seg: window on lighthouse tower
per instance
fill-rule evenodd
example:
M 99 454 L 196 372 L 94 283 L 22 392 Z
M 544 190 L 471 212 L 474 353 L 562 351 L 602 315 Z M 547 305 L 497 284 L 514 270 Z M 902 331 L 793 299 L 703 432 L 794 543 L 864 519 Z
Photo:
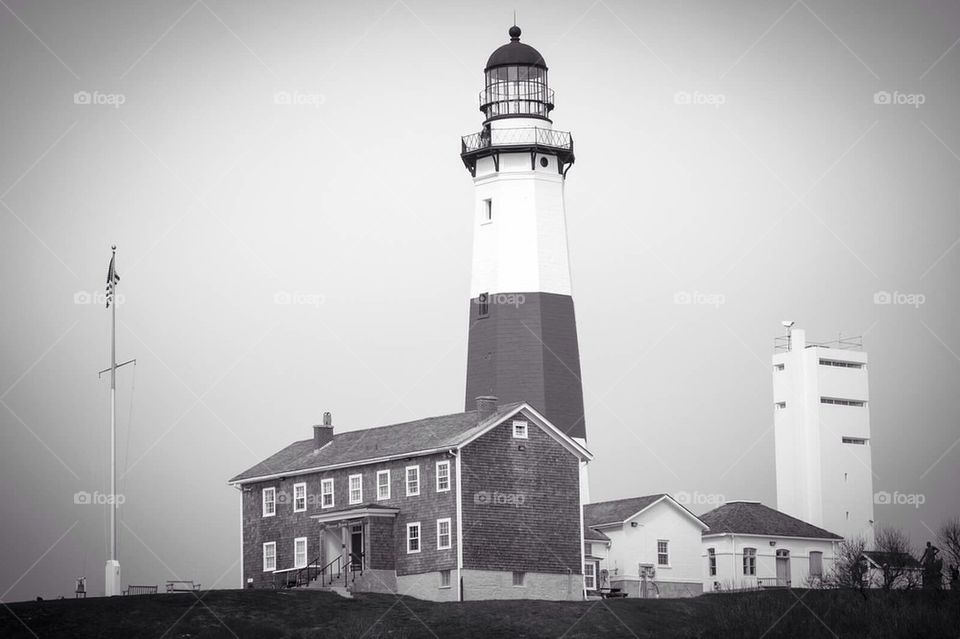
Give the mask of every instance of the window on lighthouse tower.
M 478 318 L 486 318 L 489 314 L 489 293 L 481 293 L 478 297 Z

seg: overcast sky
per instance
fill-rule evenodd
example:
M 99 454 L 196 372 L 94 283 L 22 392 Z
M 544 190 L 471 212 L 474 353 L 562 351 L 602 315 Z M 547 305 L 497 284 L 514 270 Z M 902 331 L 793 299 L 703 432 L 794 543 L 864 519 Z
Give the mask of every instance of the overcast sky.
M 69 594 L 75 576 L 88 575 L 92 592 L 102 591 L 107 539 L 105 508 L 73 504 L 76 491 L 108 491 L 109 384 L 95 373 L 109 364 L 109 315 L 100 301 L 111 244 L 117 243 L 120 290 L 118 359 L 139 361 L 118 373 L 123 583 L 156 584 L 176 576 L 216 588 L 239 585 L 239 495 L 226 480 L 296 439 L 306 439 L 327 410 L 341 432 L 463 409 L 473 186 L 458 157 L 461 136 L 481 129 L 477 101 L 485 58 L 506 39 L 516 7 L 524 40 L 544 54 L 557 100 L 553 126 L 574 133 L 577 157 L 566 183 L 569 241 L 581 353 L 593 500 L 681 490 L 707 499 L 749 498 L 776 505 L 770 356 L 783 319 L 794 319 L 814 340 L 861 334 L 870 359 L 874 489 L 922 496 L 923 505 L 876 506 L 878 522 L 904 527 L 919 546 L 945 517 L 960 514 L 958 267 L 960 7 L 954 2 L 779 0 L 768 2 L 449 2 L 414 0 L 347 2 L 47 2 L 2 0 L 0 8 L 0 279 L 3 311 L 0 315 L 0 600 Z M 898 294 L 890 305 L 874 303 L 881 291 Z

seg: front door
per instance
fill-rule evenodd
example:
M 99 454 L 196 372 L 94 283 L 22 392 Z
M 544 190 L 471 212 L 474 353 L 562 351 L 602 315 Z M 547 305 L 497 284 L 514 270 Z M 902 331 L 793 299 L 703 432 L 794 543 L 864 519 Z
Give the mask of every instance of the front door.
M 362 570 L 363 566 L 363 528 L 362 524 L 355 524 L 351 526 L 350 537 L 350 564 L 352 570 Z
M 786 587 L 790 585 L 790 570 L 789 551 L 785 550 L 778 550 L 776 554 L 776 562 L 777 586 L 782 587 Z

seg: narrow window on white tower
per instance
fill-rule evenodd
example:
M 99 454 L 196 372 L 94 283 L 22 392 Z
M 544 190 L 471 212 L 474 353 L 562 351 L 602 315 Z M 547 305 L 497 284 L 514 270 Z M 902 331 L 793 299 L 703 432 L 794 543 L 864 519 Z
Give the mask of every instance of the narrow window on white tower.
M 484 199 L 482 202 L 483 207 L 482 210 L 482 222 L 480 223 L 486 224 L 492 222 L 493 211 L 492 210 L 492 199 Z
M 477 303 L 478 305 L 478 318 L 486 318 L 489 314 L 489 293 L 481 293 L 478 297 Z

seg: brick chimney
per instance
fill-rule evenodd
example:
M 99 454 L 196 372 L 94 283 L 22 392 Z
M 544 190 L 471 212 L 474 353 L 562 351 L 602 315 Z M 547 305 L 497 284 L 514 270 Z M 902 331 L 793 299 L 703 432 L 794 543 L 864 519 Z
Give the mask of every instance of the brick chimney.
M 478 422 L 482 422 L 491 416 L 497 411 L 498 405 L 498 398 L 494 396 L 481 396 L 476 398 L 476 407 Z
M 323 416 L 323 425 L 313 425 L 314 437 L 314 445 L 315 449 L 319 449 L 331 441 L 333 437 L 333 432 L 332 417 L 330 412 L 325 412 Z

